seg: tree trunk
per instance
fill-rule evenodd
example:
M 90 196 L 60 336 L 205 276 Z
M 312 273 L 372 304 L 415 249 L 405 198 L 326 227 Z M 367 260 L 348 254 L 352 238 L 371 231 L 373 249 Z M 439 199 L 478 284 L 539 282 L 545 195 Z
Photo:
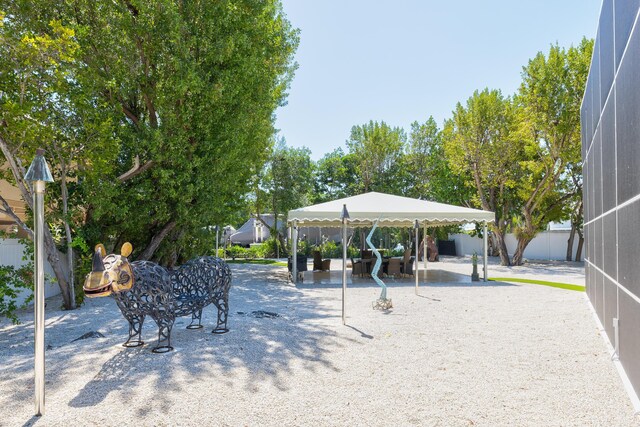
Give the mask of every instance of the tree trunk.
M 499 256 L 499 248 L 496 242 L 496 239 L 494 233 L 490 231 L 488 231 L 488 242 L 489 256 Z
M 510 266 L 511 264 L 509 257 L 508 250 L 506 244 L 504 235 L 502 230 L 494 230 L 493 232 L 496 238 L 499 251 L 499 255 L 501 259 L 501 265 L 506 266 Z
M 576 252 L 575 261 L 581 261 L 582 255 L 581 255 L 583 247 L 584 241 L 584 237 L 581 231 L 579 229 L 578 231 L 579 238 L 578 242 L 578 246 Z
M 48 260 L 53 270 L 62 294 L 65 309 L 70 309 L 75 306 L 75 300 L 72 301 L 69 284 L 72 271 L 68 271 L 68 266 L 61 259 L 61 255 L 58 250 L 51 234 L 49 227 L 45 223 L 44 230 L 44 245 Z M 25 170 L 9 148 L 8 143 L 0 135 L 0 148 L 11 170 L 17 186 L 21 194 L 23 199 L 29 208 L 33 210 L 33 194 L 31 190 L 24 181 Z M 8 213 L 26 231 L 30 239 L 33 239 L 33 231 L 26 226 L 8 206 L 7 203 Z
M 159 246 L 169 233 L 174 229 L 177 224 L 175 221 L 170 221 L 164 225 L 162 229 L 154 235 L 150 242 L 140 255 L 137 258 L 137 260 L 148 260 L 152 257 Z
M 513 265 L 518 266 L 522 265 L 523 261 L 523 255 L 526 248 L 530 242 L 531 242 L 532 238 L 526 237 L 519 237 L 518 239 L 516 251 L 514 253 L 513 259 L 512 261 Z
M 68 205 L 68 191 L 66 183 L 66 164 L 63 159 L 61 163 L 62 170 L 61 177 L 61 191 L 63 207 L 63 214 L 64 220 L 63 220 L 65 232 L 67 252 L 67 267 L 69 271 L 69 281 L 68 283 L 70 304 L 68 308 L 71 309 L 76 309 L 75 295 L 74 274 L 74 266 L 72 242 L 71 230 L 68 218 L 69 218 Z
M 63 302 L 65 309 L 70 309 L 75 306 L 75 301 L 72 303 L 70 291 L 69 280 L 71 273 L 68 269 L 68 265 L 61 260 L 61 255 L 57 248 L 49 229 L 45 224 L 44 231 L 44 244 L 46 251 L 48 260 L 53 270 L 60 288 L 63 299 Z
M 573 246 L 576 229 L 576 226 L 573 222 L 572 225 L 569 238 L 568 239 L 566 257 L 566 261 L 572 261 L 573 257 Z

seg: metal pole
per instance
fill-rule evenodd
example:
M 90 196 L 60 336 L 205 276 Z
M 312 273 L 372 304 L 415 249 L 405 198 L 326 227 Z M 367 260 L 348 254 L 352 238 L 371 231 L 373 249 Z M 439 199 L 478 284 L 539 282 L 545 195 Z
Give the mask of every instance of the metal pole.
M 295 220 L 292 224 L 292 280 L 295 284 L 297 281 L 297 244 L 298 234 L 297 223 Z
M 219 228 L 220 227 L 216 226 L 216 250 L 215 257 L 217 257 L 219 256 L 218 252 L 219 242 Z
M 45 316 L 44 305 L 44 241 L 43 237 L 44 217 L 44 201 L 45 181 L 34 181 L 35 234 L 34 238 L 35 256 L 34 272 L 36 281 L 34 292 L 35 301 L 34 306 L 35 325 L 34 342 L 35 361 L 34 365 L 35 377 L 35 408 L 37 417 L 43 415 L 45 410 L 45 364 L 44 341 Z
M 488 242 L 487 229 L 487 225 L 488 224 L 484 223 L 483 232 L 483 266 L 484 270 L 483 277 L 483 281 L 486 282 L 488 278 Z
M 347 281 L 346 269 L 347 249 L 347 228 L 346 219 L 343 219 L 342 228 L 342 234 L 343 254 L 342 277 L 342 318 L 343 326 L 345 323 L 345 300 Z
M 423 238 L 423 253 L 424 273 L 424 281 L 426 284 L 427 280 L 427 265 L 428 259 L 427 252 L 428 254 L 427 239 L 427 227 L 425 223 L 424 227 Z
M 45 182 L 54 182 L 45 159 L 43 149 L 38 149 L 35 156 L 24 177 L 25 181 L 33 182 L 34 228 L 34 315 L 34 367 L 35 411 L 37 416 L 43 415 L 45 410 L 45 364 L 44 341 L 45 326 L 44 293 L 44 257 L 45 253 L 44 242 L 44 202 Z
M 415 292 L 417 296 L 418 294 L 418 286 L 419 280 L 418 276 L 419 266 L 418 252 L 419 240 L 419 226 L 416 226 L 415 229 L 415 271 L 414 276 L 415 274 Z M 416 223 L 417 225 L 417 221 L 416 219 Z
M 228 230 L 225 228 L 223 231 L 223 240 L 224 238 L 223 245 L 223 258 L 226 262 L 226 258 L 227 240 L 227 234 Z

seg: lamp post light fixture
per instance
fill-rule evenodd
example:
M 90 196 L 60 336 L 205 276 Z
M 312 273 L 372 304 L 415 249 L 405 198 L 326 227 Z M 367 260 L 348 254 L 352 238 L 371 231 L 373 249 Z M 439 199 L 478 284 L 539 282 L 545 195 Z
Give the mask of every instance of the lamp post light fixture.
M 34 241 L 34 324 L 34 368 L 35 390 L 35 411 L 37 416 L 43 415 L 45 407 L 45 364 L 44 341 L 44 323 L 45 319 L 44 304 L 44 203 L 45 182 L 54 182 L 44 156 L 44 150 L 39 148 L 25 176 L 25 180 L 33 183 Z
M 350 217 L 347 209 L 346 204 L 344 204 L 340 217 L 342 225 L 342 239 L 343 251 L 342 274 L 342 318 L 343 326 L 345 323 L 345 299 L 347 278 L 346 273 L 347 246 L 347 224 Z

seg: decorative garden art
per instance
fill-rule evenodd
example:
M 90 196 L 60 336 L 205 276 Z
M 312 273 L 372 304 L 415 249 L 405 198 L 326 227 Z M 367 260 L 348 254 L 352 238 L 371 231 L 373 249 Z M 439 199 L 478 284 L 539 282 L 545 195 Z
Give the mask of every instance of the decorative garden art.
M 113 296 L 123 315 L 129 324 L 129 338 L 123 345 L 127 347 L 136 347 L 144 344 L 141 338 L 142 327 L 146 316 L 150 316 L 159 328 L 157 345 L 151 350 L 157 354 L 173 350 L 170 340 L 171 331 L 176 317 L 191 315 L 193 319 L 187 329 L 197 329 L 202 328 L 201 320 L 203 308 L 212 303 L 218 308 L 217 324 L 212 332 L 218 334 L 227 333 L 228 297 L 231 279 L 231 272 L 227 264 L 221 259 L 207 256 L 196 258 L 177 268 L 170 270 L 150 261 L 141 261 L 129 262 L 127 258 L 132 250 L 131 244 L 127 242 L 122 246 L 120 255 L 113 254 L 107 255 L 104 246 L 100 244 L 96 246 L 93 260 L 92 271 L 87 275 L 84 286 L 85 294 L 90 297 Z

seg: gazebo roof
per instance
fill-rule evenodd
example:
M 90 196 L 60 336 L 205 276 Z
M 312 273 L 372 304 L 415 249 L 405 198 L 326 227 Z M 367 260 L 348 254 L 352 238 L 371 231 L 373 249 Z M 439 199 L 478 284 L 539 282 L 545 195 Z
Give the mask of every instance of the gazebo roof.
M 345 204 L 350 215 L 349 224 L 352 227 L 372 225 L 375 220 L 379 219 L 378 227 L 409 227 L 414 225 L 415 220 L 419 221 L 420 225 L 435 226 L 440 226 L 465 223 L 487 223 L 495 219 L 493 212 L 462 207 L 440 203 L 375 192 L 367 193 L 288 211 L 288 222 L 296 221 L 299 225 L 310 226 L 339 226 L 341 222 L 340 215 Z

